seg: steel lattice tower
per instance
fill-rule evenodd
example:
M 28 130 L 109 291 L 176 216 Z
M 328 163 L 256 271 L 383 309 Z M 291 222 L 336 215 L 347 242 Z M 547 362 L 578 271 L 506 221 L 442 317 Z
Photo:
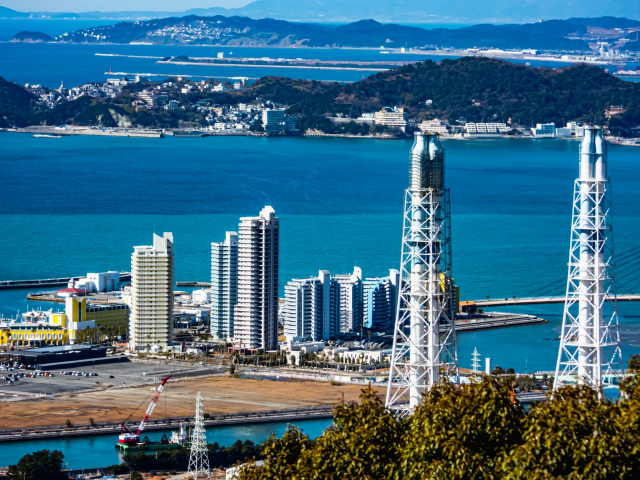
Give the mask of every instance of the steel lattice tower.
M 618 326 L 617 306 L 614 276 L 613 233 L 611 218 L 610 183 L 607 172 L 607 145 L 600 127 L 585 127 L 580 150 L 580 177 L 575 181 L 567 287 L 559 352 L 554 381 L 554 391 L 567 382 L 575 380 L 579 384 L 588 385 L 598 390 L 612 385 L 615 378 L 622 376 L 623 372 Z
M 198 391 L 196 399 L 196 408 L 195 425 L 191 440 L 191 447 L 187 478 L 191 477 L 196 480 L 200 477 L 204 477 L 211 478 L 209 465 L 208 450 L 204 426 L 203 407 L 201 394 Z
M 442 375 L 453 376 L 458 382 L 458 370 L 454 319 L 453 282 L 451 276 L 451 247 L 449 191 L 444 186 L 444 152 L 436 135 L 416 133 L 411 155 L 410 186 L 405 192 L 405 201 L 399 292 L 388 388 L 386 399 L 386 407 L 402 414 L 412 411 L 422 400 L 422 395 L 440 381 Z

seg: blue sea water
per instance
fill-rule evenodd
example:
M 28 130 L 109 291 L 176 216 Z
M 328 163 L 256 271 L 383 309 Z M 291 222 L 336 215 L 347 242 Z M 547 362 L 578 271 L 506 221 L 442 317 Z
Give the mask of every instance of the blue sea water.
M 36 440 L 0 443 L 0 466 L 6 466 L 17 463 L 26 452 L 32 452 L 45 449 L 52 450 L 60 450 L 64 455 L 65 468 L 74 469 L 104 467 L 120 463 L 121 459 L 115 445 L 118 441 L 118 434 L 112 434 L 61 439 Z M 226 447 L 230 446 L 238 440 L 250 440 L 257 444 L 266 440 L 270 435 L 274 434 L 280 437 L 285 433 L 287 426 L 286 422 L 269 423 L 214 427 L 206 428 L 207 441 L 211 443 L 217 442 L 221 446 Z M 301 420 L 294 423 L 310 438 L 319 437 L 331 423 L 330 419 Z M 171 430 L 164 431 L 150 431 L 147 435 L 151 441 L 158 441 L 165 432 L 170 438 Z M 219 465 L 211 465 L 213 469 Z
M 403 196 L 407 184 L 410 141 L 325 138 L 240 138 L 230 137 L 145 139 L 96 137 L 32 138 L 24 134 L 2 133 L 0 164 L 0 280 L 79 275 L 108 269 L 129 270 L 132 246 L 149 244 L 153 232 L 173 231 L 175 242 L 177 280 L 207 280 L 210 275 L 210 242 L 222 241 L 226 230 L 236 230 L 239 216 L 256 215 L 265 204 L 272 205 L 281 219 L 280 290 L 288 280 L 314 275 L 322 268 L 338 274 L 352 271 L 354 264 L 363 268 L 366 277 L 380 276 L 399 265 Z M 446 140 L 446 182 L 451 187 L 454 272 L 463 299 L 522 296 L 566 276 L 573 183 L 578 171 L 578 142 L 563 140 Z M 521 370 L 553 369 L 556 360 L 562 305 L 518 308 L 550 320 L 548 324 L 459 335 L 459 356 L 464 367 L 475 347 L 496 364 Z M 637 245 L 640 223 L 637 209 L 640 150 L 629 147 L 609 147 L 616 250 L 621 253 Z M 640 353 L 640 306 L 630 303 L 620 305 L 623 356 Z M 27 308 L 24 290 L 0 292 L 0 314 L 12 315 Z M 640 276 L 631 272 L 620 280 L 618 292 L 640 292 Z

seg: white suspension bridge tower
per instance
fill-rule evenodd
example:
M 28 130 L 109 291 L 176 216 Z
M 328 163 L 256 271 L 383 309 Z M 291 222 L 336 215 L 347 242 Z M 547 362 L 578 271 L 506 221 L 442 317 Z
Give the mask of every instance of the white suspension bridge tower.
M 584 136 L 580 148 L 580 177 L 575 181 L 567 287 L 559 352 L 555 374 L 554 391 L 564 384 L 574 381 L 582 385 L 588 385 L 599 391 L 613 384 L 616 377 L 621 377 L 623 372 L 618 325 L 617 304 L 615 286 L 613 245 L 613 233 L 611 215 L 610 183 L 607 172 L 607 146 L 601 127 L 585 127 Z
M 458 371 L 454 317 L 454 284 L 451 275 L 451 243 L 449 190 L 445 188 L 444 175 L 444 152 L 436 135 L 416 133 L 411 153 L 410 186 L 405 192 L 405 199 L 399 293 L 388 389 L 385 406 L 401 415 L 411 412 L 422 400 L 422 396 L 441 381 L 443 374 L 458 383 Z

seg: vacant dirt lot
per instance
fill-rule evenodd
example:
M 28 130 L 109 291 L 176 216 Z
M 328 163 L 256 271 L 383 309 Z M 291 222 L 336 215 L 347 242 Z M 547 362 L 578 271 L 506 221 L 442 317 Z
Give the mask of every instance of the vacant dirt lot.
M 196 394 L 200 390 L 203 400 L 205 413 L 228 413 L 269 410 L 337 404 L 343 395 L 346 401 L 358 400 L 362 387 L 354 385 L 342 385 L 334 386 L 327 383 L 305 382 L 286 382 L 225 377 L 210 377 L 212 378 L 167 383 L 152 417 L 156 418 L 194 415 Z M 63 425 L 68 418 L 74 424 L 87 423 L 90 417 L 96 422 L 132 420 L 137 422 L 142 419 L 153 394 L 152 386 L 144 386 L 72 395 L 20 402 L 0 403 L 0 423 L 3 429 L 56 425 Z M 378 386 L 377 390 L 381 396 L 384 390 Z

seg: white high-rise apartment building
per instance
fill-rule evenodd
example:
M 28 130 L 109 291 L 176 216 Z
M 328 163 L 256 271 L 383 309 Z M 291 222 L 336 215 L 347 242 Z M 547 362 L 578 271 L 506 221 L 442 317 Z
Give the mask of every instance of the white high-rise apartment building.
M 238 275 L 238 234 L 234 232 L 226 232 L 225 242 L 211 244 L 212 251 L 211 256 L 211 287 L 212 297 L 211 320 L 211 334 L 215 336 L 219 333 L 222 337 L 231 338 L 234 334 L 234 310 L 237 303 Z
M 276 349 L 278 344 L 278 311 L 279 299 L 278 295 L 279 269 L 279 221 L 272 207 L 266 206 L 257 217 L 244 217 L 240 219 L 238 257 L 238 301 L 234 314 L 234 347 L 242 349 L 253 349 L 265 351 Z
M 354 267 L 354 274 L 336 275 L 332 277 L 337 283 L 337 293 L 338 317 L 337 321 L 340 326 L 339 332 L 359 332 L 362 326 L 363 317 L 362 310 L 362 301 L 363 297 L 362 284 L 362 270 L 358 267 Z
M 318 276 L 305 279 L 295 279 L 288 282 L 285 288 L 286 305 L 284 315 L 284 332 L 287 340 L 302 341 L 326 341 L 336 336 L 339 331 L 337 323 L 337 304 L 336 300 L 337 282 L 332 280 L 328 271 L 322 269 Z
M 162 237 L 153 234 L 153 246 L 135 246 L 132 256 L 132 287 L 131 308 L 129 330 L 129 347 L 133 350 L 148 350 L 153 347 L 158 347 L 164 351 L 173 344 L 173 310 L 174 300 L 173 295 L 174 273 L 173 238 L 172 233 L 165 232 Z

